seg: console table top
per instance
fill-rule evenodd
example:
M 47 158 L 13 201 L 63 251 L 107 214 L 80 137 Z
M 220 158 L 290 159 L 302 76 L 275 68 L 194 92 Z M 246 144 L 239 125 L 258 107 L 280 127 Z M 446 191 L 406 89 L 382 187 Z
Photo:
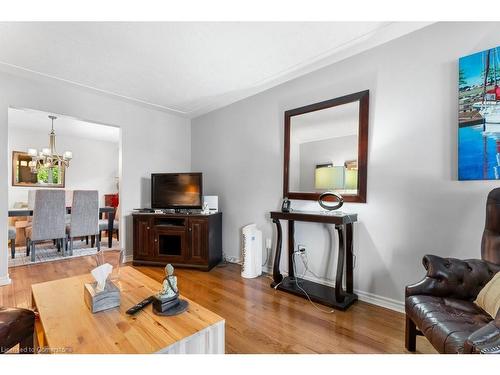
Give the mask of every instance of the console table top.
M 296 221 L 313 222 L 335 224 L 340 225 L 352 223 L 357 221 L 357 214 L 347 213 L 342 212 L 338 211 L 329 212 L 309 211 L 292 211 L 287 213 L 279 211 L 271 211 L 271 219 L 278 219 Z

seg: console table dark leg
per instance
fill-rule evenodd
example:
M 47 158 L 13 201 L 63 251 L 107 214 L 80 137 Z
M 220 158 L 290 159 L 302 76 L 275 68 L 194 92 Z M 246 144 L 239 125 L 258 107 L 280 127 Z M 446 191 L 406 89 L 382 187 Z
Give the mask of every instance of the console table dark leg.
M 280 262 L 282 247 L 282 231 L 281 224 L 279 219 L 273 219 L 277 229 L 277 238 L 273 268 L 273 283 L 270 285 L 273 287 L 280 283 L 283 279 L 282 273 L 281 275 L 280 270 Z
M 350 223 L 346 225 L 346 293 L 353 293 L 353 225 L 354 224 Z
M 294 237 L 294 221 L 289 219 L 288 224 L 288 274 L 291 279 L 295 279 L 294 270 L 294 250 L 295 246 Z
M 343 231 L 344 230 L 343 225 L 338 225 L 334 228 L 338 231 L 339 242 L 338 251 L 338 257 L 336 278 L 335 287 L 335 298 L 336 302 L 343 302 L 345 297 L 343 293 L 343 288 L 342 284 L 343 280 L 344 258 L 345 250 L 345 245 Z

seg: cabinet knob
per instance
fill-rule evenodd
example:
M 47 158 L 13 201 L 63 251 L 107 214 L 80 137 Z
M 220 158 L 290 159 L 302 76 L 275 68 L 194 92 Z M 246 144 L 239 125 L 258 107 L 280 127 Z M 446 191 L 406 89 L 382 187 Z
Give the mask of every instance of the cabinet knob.
M 155 242 L 158 242 L 157 238 L 156 240 L 155 238 Z
M 150 227 L 149 226 L 145 229 L 150 230 Z

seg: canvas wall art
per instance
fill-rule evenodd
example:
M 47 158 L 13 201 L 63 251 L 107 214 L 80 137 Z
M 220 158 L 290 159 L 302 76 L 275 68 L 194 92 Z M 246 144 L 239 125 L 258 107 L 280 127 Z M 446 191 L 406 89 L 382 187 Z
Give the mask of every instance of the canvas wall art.
M 458 180 L 500 180 L 500 47 L 490 49 L 463 57 L 459 59 L 459 103 L 458 146 Z

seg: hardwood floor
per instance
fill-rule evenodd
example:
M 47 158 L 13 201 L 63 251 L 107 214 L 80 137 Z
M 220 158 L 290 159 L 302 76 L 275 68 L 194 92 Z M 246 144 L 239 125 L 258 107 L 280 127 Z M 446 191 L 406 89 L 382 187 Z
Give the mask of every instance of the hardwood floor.
M 358 301 L 346 312 L 336 311 L 332 314 L 326 314 L 315 309 L 307 300 L 270 288 L 270 279 L 264 276 L 256 279 L 242 279 L 239 265 L 230 264 L 218 266 L 209 272 L 184 269 L 175 269 L 182 294 L 218 314 L 226 319 L 226 353 L 407 353 L 404 347 L 404 315 L 400 313 Z M 96 265 L 94 257 L 89 256 L 54 262 L 17 267 L 10 270 L 11 285 L 0 287 L 0 306 L 29 307 L 31 302 L 31 284 L 78 275 L 88 272 Z M 159 281 L 163 279 L 163 269 L 159 267 L 135 267 L 145 274 Z M 419 337 L 417 343 L 417 350 L 422 353 L 436 353 L 425 338 Z

